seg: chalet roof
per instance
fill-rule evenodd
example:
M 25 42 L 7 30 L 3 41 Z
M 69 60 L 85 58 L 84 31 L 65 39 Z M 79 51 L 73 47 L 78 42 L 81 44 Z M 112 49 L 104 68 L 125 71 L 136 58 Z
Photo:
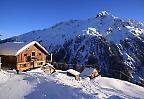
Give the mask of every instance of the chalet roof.
M 77 71 L 72 69 L 70 69 L 66 71 L 74 75 L 78 75 L 81 74 Z
M 44 52 L 48 54 L 47 50 L 43 47 L 37 42 L 35 41 L 33 41 L 29 43 L 19 42 L 9 42 L 0 44 L 0 55 L 9 55 L 16 56 L 28 47 L 34 44 L 38 45 L 39 47 L 43 49 Z
M 95 69 L 96 68 L 87 67 L 82 71 L 81 76 L 90 76 Z

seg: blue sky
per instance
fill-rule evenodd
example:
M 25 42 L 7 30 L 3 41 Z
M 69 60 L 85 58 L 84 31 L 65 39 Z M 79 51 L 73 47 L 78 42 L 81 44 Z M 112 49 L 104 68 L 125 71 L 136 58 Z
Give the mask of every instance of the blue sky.
M 66 21 L 70 19 L 87 19 L 87 18 L 96 16 L 97 13 L 101 11 L 106 11 L 110 13 L 123 19 L 131 18 L 139 21 L 144 22 L 144 8 L 143 3 L 144 5 L 144 0 L 0 0 L 0 32 L 4 36 L 0 37 L 2 39 L 16 35 L 17 35 L 31 31 L 40 29 L 47 28 L 57 23 L 62 21 Z

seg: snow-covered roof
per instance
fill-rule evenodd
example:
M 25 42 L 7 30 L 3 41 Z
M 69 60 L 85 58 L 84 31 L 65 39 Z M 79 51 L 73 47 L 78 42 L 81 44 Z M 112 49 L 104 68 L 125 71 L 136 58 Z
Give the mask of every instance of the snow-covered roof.
M 81 76 L 90 76 L 95 69 L 96 68 L 87 67 L 82 71 Z
M 47 63 L 44 67 L 52 68 L 55 69 L 54 66 L 49 63 Z
M 49 54 L 48 53 L 47 50 L 43 47 L 37 42 L 35 41 L 33 41 L 29 43 L 19 42 L 9 42 L 1 44 L 0 45 L 0 55 L 11 55 L 16 56 L 28 47 L 34 44 L 36 44 L 45 51 L 45 53 Z
M 44 66 L 49 66 L 53 67 L 54 66 L 49 63 L 45 63 L 47 64 Z
M 72 69 L 70 69 L 66 71 L 74 75 L 78 75 L 81 74 L 77 71 Z

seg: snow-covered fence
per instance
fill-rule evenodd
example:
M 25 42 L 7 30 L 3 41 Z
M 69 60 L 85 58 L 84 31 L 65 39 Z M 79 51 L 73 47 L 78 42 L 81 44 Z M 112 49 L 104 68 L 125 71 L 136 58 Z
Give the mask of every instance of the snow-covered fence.
M 2 65 L 1 60 L 1 56 L 0 59 L 0 71 L 1 69 L 1 63 Z

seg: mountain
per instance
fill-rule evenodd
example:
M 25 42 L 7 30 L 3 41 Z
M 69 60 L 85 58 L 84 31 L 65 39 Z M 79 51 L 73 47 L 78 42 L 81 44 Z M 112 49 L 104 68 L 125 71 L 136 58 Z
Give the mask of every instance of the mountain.
M 29 42 L 35 40 L 37 41 L 45 47 L 48 51 L 54 55 L 54 60 L 57 62 L 63 62 L 75 64 L 94 64 L 94 66 L 98 66 L 101 73 L 101 75 L 106 76 L 128 80 L 134 82 L 139 82 L 139 81 L 144 79 L 144 28 L 144 24 L 137 21 L 131 19 L 127 20 L 123 20 L 119 18 L 112 15 L 105 11 L 103 11 L 99 13 L 94 17 L 84 20 L 70 20 L 66 22 L 62 22 L 51 27 L 46 29 L 34 31 L 27 33 L 14 37 L 1 41 L 1 43 L 3 42 L 18 41 Z

